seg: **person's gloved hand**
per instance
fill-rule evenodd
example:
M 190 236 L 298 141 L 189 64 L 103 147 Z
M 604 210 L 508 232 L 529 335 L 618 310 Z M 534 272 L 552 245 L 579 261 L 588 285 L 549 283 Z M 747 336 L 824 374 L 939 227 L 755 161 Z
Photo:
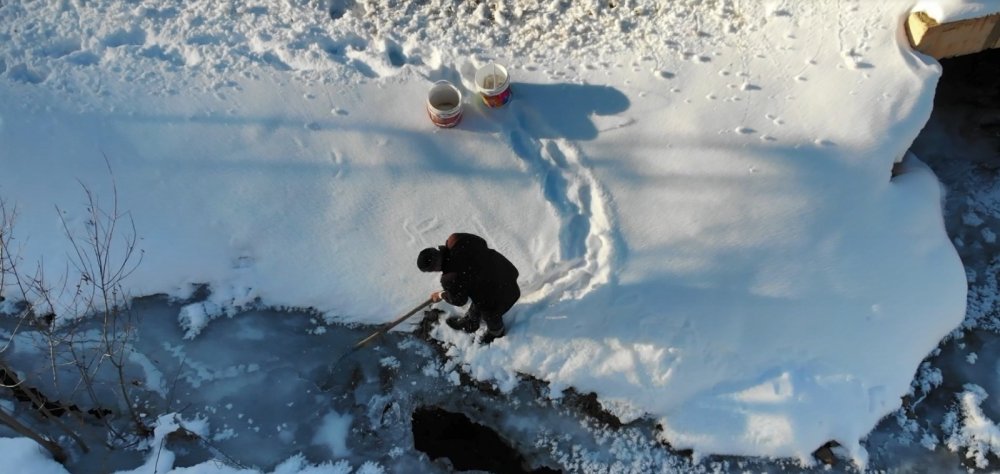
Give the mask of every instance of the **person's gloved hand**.
M 442 291 L 436 291 L 431 294 L 430 298 L 432 303 L 436 303 L 442 301 L 443 299 L 444 290 L 440 290 Z

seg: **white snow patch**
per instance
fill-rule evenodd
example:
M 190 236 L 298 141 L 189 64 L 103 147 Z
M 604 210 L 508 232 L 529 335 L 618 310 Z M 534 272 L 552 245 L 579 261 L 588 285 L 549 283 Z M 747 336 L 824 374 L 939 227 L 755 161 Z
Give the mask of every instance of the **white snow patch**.
M 981 406 L 988 396 L 984 388 L 974 384 L 966 384 L 962 393 L 958 394 L 958 410 L 947 413 L 942 427 L 948 435 L 944 442 L 950 451 L 957 452 L 961 449 L 966 449 L 965 455 L 968 459 L 973 460 L 977 468 L 984 469 L 990 465 L 986 455 L 991 453 L 1000 455 L 1000 428 L 983 413 Z
M 316 432 L 313 437 L 312 444 L 327 447 L 335 458 L 340 458 L 350 456 L 350 451 L 347 445 L 347 440 L 353 416 L 346 414 L 342 415 L 332 410 L 322 418 Z

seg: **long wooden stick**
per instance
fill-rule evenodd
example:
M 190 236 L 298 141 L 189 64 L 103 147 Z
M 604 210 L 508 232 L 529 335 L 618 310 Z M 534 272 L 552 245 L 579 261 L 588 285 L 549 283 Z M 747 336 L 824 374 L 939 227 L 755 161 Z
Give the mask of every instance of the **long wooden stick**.
M 367 337 L 355 344 L 352 349 L 353 350 L 359 349 L 367 344 L 379 336 L 384 334 L 422 309 L 432 303 L 432 299 L 428 299 L 410 311 L 391 322 L 385 325 Z
M 381 327 L 375 332 L 354 344 L 351 348 L 336 359 L 328 368 L 331 373 L 342 361 L 362 348 L 369 343 L 390 330 L 415 314 L 422 309 L 430 305 L 434 301 L 430 298 L 408 312 Z M 329 391 L 333 385 L 328 384 L 317 384 L 317 388 L 322 391 Z
M 370 335 L 359 341 L 349 350 L 338 358 L 331 367 L 336 366 L 345 358 L 362 348 L 369 343 L 390 330 L 432 303 L 434 301 L 430 298 L 423 302 L 413 309 L 394 320 L 386 324 Z

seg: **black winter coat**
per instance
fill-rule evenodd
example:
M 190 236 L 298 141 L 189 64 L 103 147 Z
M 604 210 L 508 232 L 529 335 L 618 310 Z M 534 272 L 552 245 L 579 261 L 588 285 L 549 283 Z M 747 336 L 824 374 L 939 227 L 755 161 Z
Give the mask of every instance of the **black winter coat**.
M 499 252 L 489 248 L 485 240 L 478 236 L 466 233 L 455 233 L 448 237 L 446 245 L 438 248 L 442 253 L 442 268 L 441 285 L 445 291 L 444 300 L 455 306 L 463 306 L 470 298 L 481 310 L 506 310 L 516 302 L 520 295 L 517 280 L 519 273 L 515 266 Z

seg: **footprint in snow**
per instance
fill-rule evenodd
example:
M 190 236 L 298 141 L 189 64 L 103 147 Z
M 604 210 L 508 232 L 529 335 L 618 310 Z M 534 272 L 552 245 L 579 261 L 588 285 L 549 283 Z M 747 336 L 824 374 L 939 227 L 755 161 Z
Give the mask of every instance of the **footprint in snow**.
M 437 239 L 430 234 L 437 232 L 441 227 L 441 224 L 437 217 L 433 217 L 414 222 L 407 219 L 403 222 L 402 230 L 407 236 L 408 243 L 413 244 L 424 242 L 433 242 Z
M 39 84 L 45 81 L 48 77 L 48 73 L 43 71 L 29 68 L 26 64 L 17 64 L 8 70 L 8 76 L 11 80 L 28 84 Z

